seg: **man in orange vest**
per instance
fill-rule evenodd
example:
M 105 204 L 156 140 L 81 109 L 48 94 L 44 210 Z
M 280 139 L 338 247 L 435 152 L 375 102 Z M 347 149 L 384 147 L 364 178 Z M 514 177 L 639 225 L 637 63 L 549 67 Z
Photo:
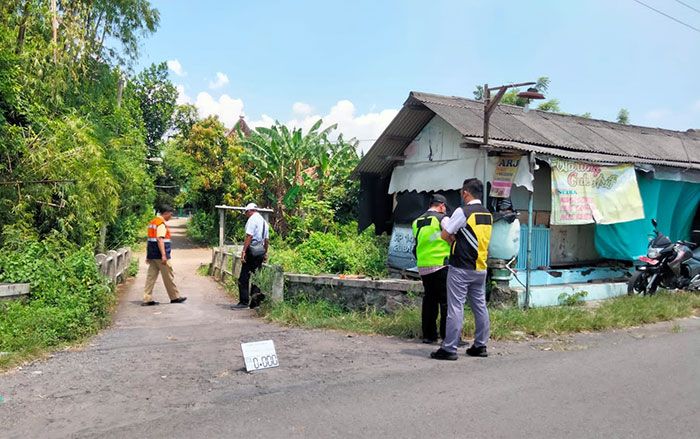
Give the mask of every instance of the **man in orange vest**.
M 172 265 L 170 261 L 171 255 L 171 234 L 166 222 L 172 218 L 173 210 L 171 206 L 163 206 L 160 210 L 160 214 L 150 222 L 148 228 L 147 258 L 148 269 L 144 295 L 142 306 L 151 306 L 159 304 L 152 297 L 152 292 L 159 273 L 162 274 L 163 281 L 171 303 L 183 303 L 188 298 L 180 296 L 177 287 L 174 282 L 174 275 Z

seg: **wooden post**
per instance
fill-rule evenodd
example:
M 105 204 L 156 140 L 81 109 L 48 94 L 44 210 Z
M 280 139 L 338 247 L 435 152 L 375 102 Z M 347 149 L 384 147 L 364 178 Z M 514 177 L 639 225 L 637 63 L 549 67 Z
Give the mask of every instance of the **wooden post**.
M 225 235 L 225 210 L 223 209 L 219 209 L 219 246 L 221 251 L 225 250 L 224 249 Z

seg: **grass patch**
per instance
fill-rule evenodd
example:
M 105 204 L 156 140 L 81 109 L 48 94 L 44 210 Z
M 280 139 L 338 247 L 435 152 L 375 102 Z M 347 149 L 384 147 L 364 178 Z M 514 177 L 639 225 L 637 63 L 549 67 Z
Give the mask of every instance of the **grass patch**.
M 198 275 L 203 276 L 209 276 L 209 271 L 210 267 L 209 264 L 202 264 L 198 266 L 197 270 L 196 270 Z
M 609 300 L 596 308 L 573 306 L 538 308 L 523 310 L 516 308 L 490 309 L 492 338 L 498 340 L 521 339 L 523 334 L 538 337 L 568 333 L 596 331 L 634 326 L 688 317 L 700 308 L 700 294 L 683 292 L 670 294 L 664 293 L 649 297 L 621 297 Z M 392 314 L 386 314 L 373 309 L 362 311 L 347 311 L 326 301 L 299 300 L 294 302 L 266 303 L 258 312 L 269 321 L 300 327 L 334 329 L 366 334 L 378 334 L 418 339 L 421 335 L 420 309 L 413 307 L 403 308 Z M 472 338 L 474 333 L 474 322 L 471 313 L 466 311 L 463 337 Z

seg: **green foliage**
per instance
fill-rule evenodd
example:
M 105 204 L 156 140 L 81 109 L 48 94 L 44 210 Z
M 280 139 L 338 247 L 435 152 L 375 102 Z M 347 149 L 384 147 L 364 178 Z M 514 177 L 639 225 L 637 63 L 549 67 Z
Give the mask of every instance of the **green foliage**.
M 137 275 L 139 271 L 139 260 L 133 257 L 130 261 L 129 266 L 127 270 L 127 276 L 132 277 L 138 276 Z
M 270 258 L 271 263 L 281 265 L 286 272 L 310 274 L 328 273 L 333 274 L 360 274 L 375 277 L 381 277 L 386 275 L 386 262 L 388 243 L 386 236 L 377 237 L 371 227 L 359 235 L 355 235 L 356 225 L 352 224 L 339 230 L 335 233 L 311 232 L 306 240 L 300 244 L 291 248 L 281 249 L 273 248 Z
M 580 291 L 573 294 L 561 293 L 558 297 L 558 301 L 560 305 L 565 306 L 577 306 L 583 304 L 589 292 L 584 291 Z
M 675 293 L 671 294 L 659 294 L 649 297 L 622 297 L 605 301 L 600 307 L 592 309 L 581 307 L 552 307 L 524 310 L 517 308 L 504 308 L 490 309 L 492 339 L 498 340 L 521 339 L 523 334 L 536 337 L 551 336 L 568 333 L 621 328 L 687 317 L 700 308 L 700 293 Z M 336 329 L 362 333 L 370 333 L 413 338 L 419 337 L 421 325 L 420 310 L 414 307 L 403 308 L 390 316 L 372 309 L 364 311 L 347 311 L 326 301 L 309 301 L 303 300 L 268 303 L 259 311 L 266 319 L 279 323 L 303 327 Z M 467 312 L 465 318 L 463 338 L 472 338 L 474 333 L 473 315 Z
M 211 215 L 204 212 L 197 212 L 192 215 L 187 226 L 187 236 L 196 242 L 206 244 L 212 245 L 217 243 L 218 229 L 217 218 L 212 213 Z
M 158 143 L 172 124 L 172 119 L 175 109 L 175 102 L 178 94 L 176 88 L 168 79 L 168 70 L 166 62 L 158 64 L 153 64 L 136 76 L 132 84 L 135 94 L 138 99 L 146 131 L 146 145 L 154 152 L 158 151 L 156 147 Z
M 56 233 L 40 241 L 35 240 L 11 241 L 0 252 L 0 282 L 17 283 L 31 283 L 31 298 L 29 303 L 14 301 L 0 303 L 0 351 L 6 351 L 13 355 L 21 355 L 27 351 L 39 350 L 76 340 L 93 333 L 109 321 L 109 311 L 116 298 L 106 281 L 98 272 L 92 251 L 86 248 L 78 248 Z
M 356 150 L 357 141 L 346 142 L 341 135 L 335 142 L 329 141 L 329 135 L 337 127 L 333 125 L 321 130 L 322 121 L 318 120 L 305 135 L 300 128 L 291 130 L 278 122 L 270 128 L 259 128 L 243 140 L 244 150 L 243 160 L 245 168 L 250 171 L 246 174 L 246 186 L 258 190 L 249 195 L 255 195 L 259 203 L 274 205 L 276 211 L 273 220 L 273 227 L 284 236 L 288 235 L 290 218 L 303 215 L 303 207 L 310 208 L 309 197 L 321 202 L 329 202 L 334 209 L 332 219 L 342 214 L 348 203 L 354 208 L 357 199 L 348 199 L 357 193 L 354 188 L 358 183 L 349 177 L 359 160 Z
M 96 247 L 100 229 L 106 228 L 106 245 L 112 248 L 132 243 L 144 229 L 143 223 L 152 206 L 155 190 L 145 162 L 147 155 L 146 134 L 140 98 L 126 73 L 137 55 L 140 39 L 157 28 L 159 15 L 147 0 L 57 1 L 55 14 L 60 24 L 54 37 L 52 30 L 52 13 L 48 2 L 9 0 L 0 6 L 0 170 L 0 181 L 13 183 L 0 185 L 0 281 L 26 281 L 32 283 L 32 298 L 29 303 L 13 302 L 0 304 L 0 350 L 14 352 L 40 350 L 92 333 L 106 321 L 113 296 L 97 273 L 91 251 Z
M 272 290 L 275 274 L 274 268 L 268 266 L 264 266 L 251 275 L 251 284 L 255 285 L 260 289 L 262 293 L 269 297 L 271 296 Z
M 618 113 L 617 118 L 617 123 L 624 124 L 626 125 L 630 123 L 630 115 L 628 110 L 624 108 L 621 108 Z
M 551 112 L 560 113 L 561 111 L 558 99 L 552 99 L 545 101 L 538 105 L 538 110 Z

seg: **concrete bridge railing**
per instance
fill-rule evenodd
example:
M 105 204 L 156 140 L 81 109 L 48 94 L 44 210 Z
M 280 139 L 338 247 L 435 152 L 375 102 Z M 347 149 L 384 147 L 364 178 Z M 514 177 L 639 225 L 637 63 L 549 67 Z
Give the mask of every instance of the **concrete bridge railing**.
M 109 251 L 105 254 L 96 254 L 95 259 L 96 263 L 101 274 L 108 278 L 112 284 L 116 285 L 122 282 L 126 279 L 132 256 L 131 249 L 127 247 L 116 250 Z M 0 283 L 0 300 L 5 299 L 19 299 L 30 295 L 30 283 Z

